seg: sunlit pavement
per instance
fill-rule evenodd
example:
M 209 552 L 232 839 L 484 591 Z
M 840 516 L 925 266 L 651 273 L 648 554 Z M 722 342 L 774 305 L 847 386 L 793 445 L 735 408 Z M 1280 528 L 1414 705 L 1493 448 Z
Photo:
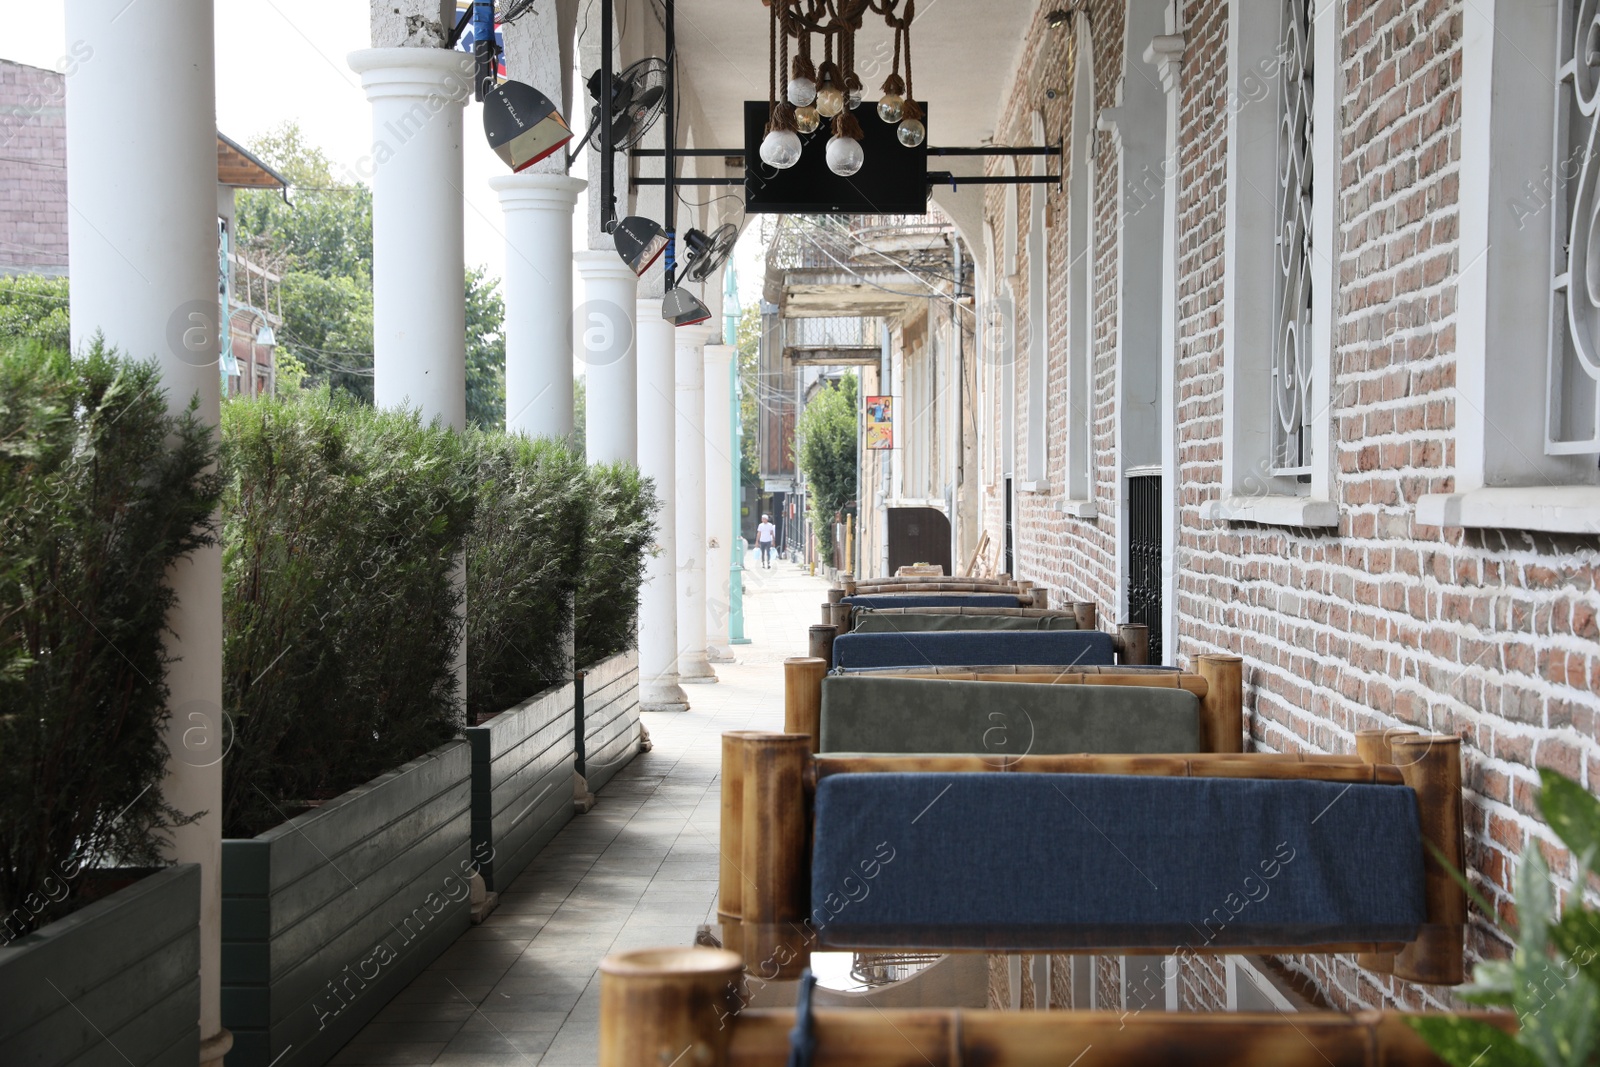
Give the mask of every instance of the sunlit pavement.
M 692 710 L 643 716 L 655 747 L 626 766 L 599 794 L 595 809 L 574 819 L 501 896 L 499 906 L 482 925 L 471 928 L 331 1061 L 336 1064 L 431 1064 L 479 1067 L 595 1064 L 597 1056 L 599 997 L 597 963 L 606 953 L 636 947 L 691 944 L 697 925 L 715 916 L 721 733 L 736 729 L 782 729 L 782 659 L 805 652 L 808 626 L 819 618 L 827 584 L 793 563 L 774 560 L 771 570 L 761 569 L 753 552 L 744 571 L 746 645 L 734 646 L 736 662 L 715 665 L 719 683 L 687 686 Z

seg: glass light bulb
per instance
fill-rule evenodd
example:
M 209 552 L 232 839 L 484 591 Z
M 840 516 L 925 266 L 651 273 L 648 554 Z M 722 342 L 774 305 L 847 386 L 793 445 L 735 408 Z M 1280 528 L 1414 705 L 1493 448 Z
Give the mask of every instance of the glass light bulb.
M 823 117 L 831 118 L 841 113 L 845 104 L 845 95 L 842 90 L 831 84 L 827 84 L 816 94 L 816 108 Z
M 921 121 L 914 119 L 905 119 L 899 125 L 897 131 L 898 138 L 901 144 L 907 147 L 916 147 L 924 141 L 926 134 L 924 125 Z
M 774 130 L 765 135 L 760 148 L 761 159 L 769 165 L 779 169 L 787 169 L 795 165 L 801 157 L 802 147 L 799 137 L 794 131 L 782 130 Z
M 800 134 L 809 134 L 815 131 L 821 123 L 817 107 L 807 107 L 796 108 L 795 114 L 796 126 Z
M 855 138 L 836 136 L 830 138 L 826 150 L 826 161 L 830 170 L 836 174 L 847 177 L 855 174 L 860 170 L 864 162 L 864 152 L 859 142 Z
M 863 91 L 859 88 L 848 90 L 846 98 L 846 106 L 851 110 L 857 109 L 861 104 L 863 100 Z
M 817 93 L 817 86 L 813 80 L 806 78 L 796 77 L 788 82 L 786 88 L 786 95 L 789 103 L 796 107 L 808 106 L 815 100 Z
M 893 124 L 902 120 L 904 97 L 897 94 L 887 94 L 880 99 L 878 106 L 878 114 L 882 121 Z

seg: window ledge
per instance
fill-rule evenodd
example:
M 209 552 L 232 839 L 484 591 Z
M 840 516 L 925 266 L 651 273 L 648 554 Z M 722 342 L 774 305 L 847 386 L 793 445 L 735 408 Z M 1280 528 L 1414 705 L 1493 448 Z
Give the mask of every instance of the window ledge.
M 1098 509 L 1095 501 L 1086 499 L 1063 500 L 1061 510 L 1065 516 L 1081 519 L 1094 519 L 1098 517 Z
M 1298 496 L 1269 495 L 1248 497 L 1234 496 L 1208 502 L 1203 511 L 1203 518 L 1214 521 L 1243 522 L 1302 528 L 1330 528 L 1338 526 L 1339 516 L 1337 505 L 1329 500 Z
M 1051 491 L 1048 481 L 1038 480 L 1032 481 L 1026 481 L 1017 483 L 1017 489 L 1021 492 L 1036 494 L 1047 494 Z
M 1514 529 L 1559 533 L 1600 534 L 1600 486 L 1547 486 L 1543 487 L 1489 487 L 1453 494 L 1425 494 L 1418 498 L 1415 517 L 1419 525 L 1448 527 Z

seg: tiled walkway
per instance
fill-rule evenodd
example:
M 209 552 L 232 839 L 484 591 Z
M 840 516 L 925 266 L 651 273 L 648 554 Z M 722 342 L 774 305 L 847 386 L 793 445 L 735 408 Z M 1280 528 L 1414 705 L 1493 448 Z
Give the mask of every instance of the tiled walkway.
M 791 564 L 774 561 L 772 570 L 745 570 L 746 633 L 753 643 L 735 647 L 736 663 L 716 665 L 719 684 L 687 687 L 693 709 L 686 713 L 645 715 L 654 750 L 638 757 L 604 788 L 593 811 L 575 818 L 506 891 L 486 923 L 472 928 L 337 1055 L 334 1064 L 433 1064 L 457 1067 L 533 1067 L 537 1065 L 592 1065 L 596 1062 L 599 999 L 597 963 L 606 953 L 627 948 L 691 943 L 697 925 L 715 917 L 721 732 L 734 729 L 782 729 L 782 659 L 804 653 L 808 625 L 818 619 L 827 584 Z

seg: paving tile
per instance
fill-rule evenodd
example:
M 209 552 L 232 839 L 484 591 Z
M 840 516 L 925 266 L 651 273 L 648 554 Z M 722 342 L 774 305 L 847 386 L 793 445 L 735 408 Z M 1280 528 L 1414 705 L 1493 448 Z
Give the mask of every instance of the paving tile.
M 387 1043 L 375 1042 L 361 1042 L 357 1040 L 347 1045 L 328 1062 L 335 1067 L 344 1067 L 348 1065 L 424 1065 L 433 1063 L 445 1047 L 446 1042 L 430 1042 L 408 1041 Z

